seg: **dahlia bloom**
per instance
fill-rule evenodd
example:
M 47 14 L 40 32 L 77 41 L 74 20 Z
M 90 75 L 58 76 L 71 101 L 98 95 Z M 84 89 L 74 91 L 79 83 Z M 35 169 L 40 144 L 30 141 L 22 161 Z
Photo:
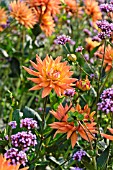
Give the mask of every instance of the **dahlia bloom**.
M 86 43 L 86 49 L 89 51 L 93 50 L 95 47 L 100 45 L 100 43 L 96 41 L 93 41 L 92 38 L 88 37 L 90 38 L 87 38 L 85 39 Z
M 84 0 L 85 6 L 85 10 L 86 14 L 90 16 L 91 17 L 93 22 L 95 22 L 100 19 L 102 18 L 102 14 L 99 7 L 98 2 L 95 0 L 91 1 L 93 0 Z
M 83 125 L 80 121 L 77 121 L 78 125 L 76 126 L 75 127 L 74 122 L 68 122 L 68 117 L 69 119 L 68 112 L 69 110 L 73 112 L 77 111 L 76 110 L 76 108 L 71 108 L 71 110 L 69 105 L 68 107 L 67 103 L 65 107 L 63 107 L 61 103 L 58 107 L 58 108 L 56 112 L 53 110 L 49 112 L 55 117 L 55 118 L 59 120 L 59 122 L 54 122 L 48 125 L 52 128 L 55 129 L 57 129 L 55 134 L 54 136 L 55 138 L 56 134 L 61 133 L 67 133 L 67 139 L 71 138 L 71 144 L 73 149 L 77 141 L 78 136 L 78 132 L 80 136 L 84 139 L 88 141 L 88 142 L 93 140 L 94 138 L 93 133 L 96 133 L 95 127 L 96 123 L 93 122 L 89 123 L 89 119 L 88 118 L 86 122 L 86 118 Z M 82 114 L 84 114 L 83 112 Z
M 7 161 L 5 157 L 3 157 L 2 153 L 0 156 L 0 170 L 19 170 L 20 165 L 21 164 L 14 165 L 10 165 L 8 159 Z M 21 169 L 20 170 L 26 170 L 30 167 L 26 167 Z
M 105 137 L 105 138 L 113 141 L 113 128 L 107 128 L 110 132 L 112 135 L 108 135 L 103 133 L 101 133 L 101 136 Z
M 97 55 L 101 60 L 103 57 L 103 53 L 104 55 L 104 65 L 106 65 L 105 71 L 107 72 L 108 71 L 112 68 L 113 56 L 113 48 L 109 45 L 108 45 L 105 50 L 105 55 L 104 52 L 104 46 L 99 47 L 98 51 L 94 54 Z
M 90 82 L 88 78 L 87 79 L 87 75 L 85 80 L 83 80 L 81 79 L 76 82 L 76 87 L 81 90 L 84 91 L 90 90 Z
M 71 85 L 72 86 L 74 84 L 71 84 L 77 80 L 74 78 L 70 78 L 70 77 L 73 73 L 70 69 L 71 67 L 67 65 L 67 62 L 60 62 L 61 60 L 61 56 L 57 57 L 54 61 L 51 56 L 50 58 L 48 55 L 47 55 L 45 59 L 44 58 L 43 62 L 37 54 L 36 57 L 37 64 L 33 63 L 35 62 L 30 61 L 33 67 L 34 68 L 38 71 L 37 72 L 33 70 L 26 67 L 23 67 L 28 73 L 32 75 L 38 77 L 36 78 L 28 78 L 28 80 L 30 80 L 37 84 L 37 85 L 30 89 L 31 90 L 38 90 L 43 88 L 42 94 L 42 98 L 46 97 L 50 93 L 52 89 L 54 89 L 57 95 L 60 96 L 65 93 L 63 92 L 67 89 L 72 89 Z
M 8 24 L 7 23 L 7 15 L 5 9 L 0 7 L 0 32 L 3 31 L 4 27 L 4 25 Z
M 27 5 L 24 1 L 19 1 L 21 0 L 16 1 L 14 0 L 14 1 L 10 3 L 9 8 L 10 6 L 10 15 L 14 18 L 21 24 L 25 26 L 27 28 L 33 28 L 33 27 L 36 23 L 37 21 L 35 16 L 32 11 Z
M 54 28 L 55 26 L 54 21 L 50 13 L 51 12 L 46 12 L 44 15 L 43 13 L 40 24 L 41 29 L 45 32 L 46 36 L 50 36 L 52 33 L 53 31 L 54 33 Z

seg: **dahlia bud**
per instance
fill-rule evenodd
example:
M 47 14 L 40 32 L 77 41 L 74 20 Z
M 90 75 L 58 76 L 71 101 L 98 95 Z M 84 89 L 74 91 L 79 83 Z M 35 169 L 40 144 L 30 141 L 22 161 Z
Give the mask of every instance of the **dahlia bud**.
M 75 62 L 77 58 L 75 54 L 67 54 L 67 58 L 71 61 Z
M 81 80 L 81 79 L 76 82 L 76 87 L 81 90 L 84 91 L 90 90 L 90 82 L 87 76 L 86 75 L 86 79 L 85 80 Z

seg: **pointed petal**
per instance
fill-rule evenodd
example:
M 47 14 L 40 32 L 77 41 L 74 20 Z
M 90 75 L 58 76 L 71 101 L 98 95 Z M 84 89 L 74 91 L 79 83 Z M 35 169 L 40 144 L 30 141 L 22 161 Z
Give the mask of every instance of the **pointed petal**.
M 113 133 L 113 128 L 108 128 L 110 127 L 106 128 L 109 130 L 112 135 Z
M 29 91 L 34 90 L 38 90 L 42 88 L 43 87 L 41 87 L 38 85 L 35 86 L 29 89 Z
M 112 135 L 108 135 L 103 133 L 101 133 L 101 137 L 102 136 L 108 139 L 113 141 L 113 136 Z
M 51 91 L 53 89 L 49 87 L 47 87 L 43 89 L 42 94 L 42 98 L 46 97 Z
M 28 68 L 24 66 L 22 67 L 30 74 L 36 76 L 40 75 L 39 74 L 38 72 L 34 71 L 33 70 Z
M 71 143 L 73 149 L 77 141 L 77 135 L 75 131 L 71 136 Z

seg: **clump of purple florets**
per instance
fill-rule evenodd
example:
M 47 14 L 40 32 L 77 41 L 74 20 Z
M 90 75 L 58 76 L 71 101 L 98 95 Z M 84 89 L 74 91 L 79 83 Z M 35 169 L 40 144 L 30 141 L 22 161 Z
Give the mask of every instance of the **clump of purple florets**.
M 101 31 L 102 32 L 98 33 L 98 37 L 101 39 L 105 39 L 106 37 L 110 38 L 113 30 L 113 23 L 109 23 L 108 21 L 104 20 L 100 21 L 97 21 L 96 23 L 99 29 L 100 27 Z
M 81 161 L 82 157 L 86 155 L 86 152 L 82 150 L 80 150 L 76 152 L 73 156 L 73 160 Z
M 103 94 L 102 92 L 100 99 L 101 97 L 101 102 L 97 104 L 98 106 L 98 110 L 102 110 L 102 111 L 107 113 L 108 115 L 109 112 L 113 112 L 113 88 L 109 88 L 105 90 L 104 89 Z
M 36 139 L 36 135 L 31 133 L 29 130 L 29 132 L 23 131 L 21 132 L 16 133 L 18 134 L 11 135 L 11 142 L 14 147 L 19 147 L 24 150 L 25 149 L 26 150 L 31 146 L 35 146 L 37 143 Z
M 64 91 L 64 95 L 72 97 L 75 95 L 75 90 L 73 89 L 68 89 Z
M 57 39 L 55 39 L 54 43 L 56 44 L 65 45 L 68 41 L 69 43 L 71 39 L 70 36 L 67 36 L 63 34 L 63 35 L 58 36 Z
M 113 2 L 109 3 L 105 3 L 100 5 L 100 8 L 102 12 L 107 12 L 105 13 L 113 12 L 113 3 L 112 5 Z
M 26 153 L 23 151 L 19 151 L 19 150 L 15 148 L 11 148 L 8 150 L 7 151 L 4 155 L 7 160 L 10 160 L 9 164 L 10 163 L 12 165 L 17 165 L 18 163 L 23 165 L 24 166 L 26 165 L 24 164 L 28 161 L 27 158 Z
M 33 120 L 33 118 L 24 118 L 26 119 L 22 119 L 20 122 L 20 127 L 23 128 L 24 127 L 28 129 L 33 129 L 38 127 L 37 122 L 36 120 Z
M 12 121 L 8 123 L 9 127 L 10 125 L 12 129 L 15 129 L 17 125 L 16 121 Z

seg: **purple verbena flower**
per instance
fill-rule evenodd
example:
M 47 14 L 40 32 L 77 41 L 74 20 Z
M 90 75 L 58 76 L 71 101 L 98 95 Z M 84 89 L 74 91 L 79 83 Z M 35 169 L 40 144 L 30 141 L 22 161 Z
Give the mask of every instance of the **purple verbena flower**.
M 68 89 L 64 91 L 64 95 L 72 97 L 75 95 L 75 90 L 73 89 Z
M 20 127 L 23 128 L 24 127 L 28 129 L 33 129 L 38 127 L 37 122 L 36 120 L 33 120 L 33 118 L 24 118 L 26 119 L 22 119 L 20 122 Z
M 102 110 L 102 111 L 107 113 L 108 115 L 109 112 L 113 112 L 113 88 L 109 88 L 105 90 L 104 90 L 100 97 L 101 98 L 101 102 L 97 104 L 98 106 L 98 110 Z
M 57 39 L 55 39 L 54 43 L 56 44 L 65 45 L 68 41 L 69 43 L 71 38 L 70 37 L 63 34 L 63 35 L 58 36 Z
M 95 41 L 100 42 L 101 40 L 97 35 L 93 37 L 92 40 L 93 41 Z
M 103 12 L 110 13 L 108 12 L 113 12 L 113 4 L 111 3 L 103 3 L 105 4 L 101 4 L 100 7 L 101 11 Z
M 83 49 L 85 49 L 81 46 L 78 46 L 75 51 L 76 52 L 82 52 Z
M 9 127 L 10 125 L 12 129 L 15 129 L 17 125 L 16 121 L 12 121 L 8 123 Z
M 86 35 L 91 36 L 91 33 L 86 27 L 83 31 Z
M 31 131 L 27 132 L 25 131 L 21 131 L 23 132 L 18 132 L 17 134 L 11 135 L 11 142 L 14 147 L 19 147 L 24 150 L 28 150 L 30 146 L 35 146 L 37 143 L 36 139 L 36 135 L 31 133 Z
M 74 160 L 81 161 L 82 157 L 86 155 L 86 152 L 82 150 L 77 151 L 75 154 L 74 152 L 73 159 Z
M 109 23 L 108 21 L 104 20 L 101 21 L 97 21 L 96 23 L 99 29 L 100 27 L 101 31 L 102 32 L 98 33 L 98 37 L 101 39 L 105 39 L 106 37 L 110 38 L 111 35 L 113 30 L 113 23 Z
M 17 151 L 19 150 L 15 148 L 11 148 L 8 150 L 7 151 L 4 155 L 4 157 L 8 160 L 10 160 L 9 164 L 10 163 L 12 165 L 17 165 L 18 163 L 23 165 L 24 167 L 27 161 L 28 161 L 27 158 L 26 153 L 23 151 Z

